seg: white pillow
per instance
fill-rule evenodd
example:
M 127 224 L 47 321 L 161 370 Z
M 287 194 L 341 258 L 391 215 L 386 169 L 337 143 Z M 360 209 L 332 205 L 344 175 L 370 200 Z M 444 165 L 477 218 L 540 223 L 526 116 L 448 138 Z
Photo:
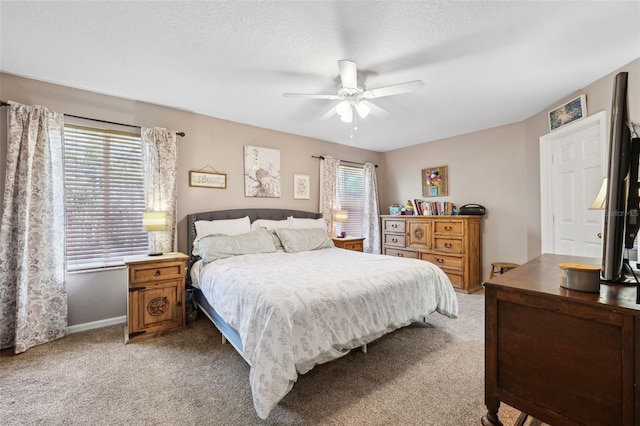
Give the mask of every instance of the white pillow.
M 249 233 L 251 230 L 250 218 L 246 215 L 245 217 L 236 219 L 214 220 L 209 221 L 201 220 L 194 223 L 196 231 L 196 238 L 193 244 L 193 249 L 192 253 L 195 257 L 200 255 L 198 248 L 198 241 L 205 236 L 217 234 L 218 235 L 237 235 Z
M 288 219 L 291 224 L 289 228 L 294 229 L 316 229 L 314 228 L 322 229 L 326 231 L 327 227 L 327 224 L 324 218 L 313 219 L 305 218 L 299 218 L 289 217 Z
M 227 235 L 238 235 L 247 233 L 251 231 L 251 227 L 249 217 L 245 215 L 245 217 L 236 219 L 216 220 L 207 221 L 203 220 L 197 221 L 195 222 L 196 234 L 199 239 L 205 236 L 214 234 Z
M 251 230 L 263 228 L 269 230 L 281 228 L 290 228 L 290 221 L 286 219 L 282 220 L 276 220 L 258 219 L 251 224 Z

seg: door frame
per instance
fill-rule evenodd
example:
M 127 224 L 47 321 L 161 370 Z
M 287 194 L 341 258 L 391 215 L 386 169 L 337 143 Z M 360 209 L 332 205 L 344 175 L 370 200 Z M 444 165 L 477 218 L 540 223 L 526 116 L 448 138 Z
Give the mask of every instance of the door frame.
M 541 253 L 555 253 L 555 236 L 553 215 L 554 207 L 553 201 L 555 188 L 554 183 L 550 177 L 552 170 L 552 145 L 556 140 L 578 132 L 586 128 L 596 125 L 600 127 L 602 157 L 601 155 L 601 165 L 603 177 L 607 174 L 608 146 L 607 121 L 606 123 L 607 114 L 605 110 L 585 118 L 566 125 L 557 130 L 542 136 L 539 138 L 540 150 L 540 197 L 541 219 Z

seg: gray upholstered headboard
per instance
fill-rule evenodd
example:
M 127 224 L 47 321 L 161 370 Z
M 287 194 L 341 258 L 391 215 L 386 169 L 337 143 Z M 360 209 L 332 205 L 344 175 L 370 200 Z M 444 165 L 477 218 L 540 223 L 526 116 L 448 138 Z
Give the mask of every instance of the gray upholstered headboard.
M 288 209 L 258 208 L 251 208 L 247 209 L 238 209 L 204 212 L 191 214 L 187 216 L 188 224 L 188 241 L 187 248 L 189 256 L 189 260 L 187 274 L 187 282 L 190 282 L 190 277 L 189 268 L 198 258 L 192 255 L 193 245 L 196 235 L 194 223 L 200 220 L 211 220 L 234 219 L 240 218 L 248 216 L 251 222 L 258 219 L 281 220 L 291 216 L 298 218 L 319 218 L 323 217 L 322 213 L 310 212 Z

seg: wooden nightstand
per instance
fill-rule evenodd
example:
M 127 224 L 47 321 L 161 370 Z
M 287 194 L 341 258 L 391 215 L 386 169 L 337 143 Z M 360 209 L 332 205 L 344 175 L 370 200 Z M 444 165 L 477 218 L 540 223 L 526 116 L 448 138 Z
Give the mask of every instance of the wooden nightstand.
M 363 245 L 364 237 L 347 237 L 341 238 L 335 237 L 331 237 L 336 247 L 354 251 L 358 251 L 363 252 Z
M 125 343 L 140 340 L 157 335 L 164 332 L 177 330 L 185 327 L 185 273 L 188 256 L 182 253 L 177 252 L 158 256 L 129 256 L 124 258 L 128 271 L 127 324 L 125 328 Z

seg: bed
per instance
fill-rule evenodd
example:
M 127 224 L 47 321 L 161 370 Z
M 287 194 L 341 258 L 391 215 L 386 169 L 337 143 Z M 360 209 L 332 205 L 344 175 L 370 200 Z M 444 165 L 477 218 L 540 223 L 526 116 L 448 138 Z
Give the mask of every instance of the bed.
M 266 419 L 272 409 L 291 390 L 299 375 L 308 372 L 316 365 L 336 359 L 392 331 L 424 318 L 434 311 L 453 319 L 458 315 L 458 302 L 453 288 L 445 273 L 430 262 L 357 252 L 336 248 L 321 226 L 324 222 L 320 213 L 281 209 L 238 209 L 192 214 L 188 216 L 188 244 L 190 255 L 187 278 L 199 307 L 250 366 L 250 381 L 255 411 L 260 418 Z M 247 221 L 253 229 L 245 233 Z

